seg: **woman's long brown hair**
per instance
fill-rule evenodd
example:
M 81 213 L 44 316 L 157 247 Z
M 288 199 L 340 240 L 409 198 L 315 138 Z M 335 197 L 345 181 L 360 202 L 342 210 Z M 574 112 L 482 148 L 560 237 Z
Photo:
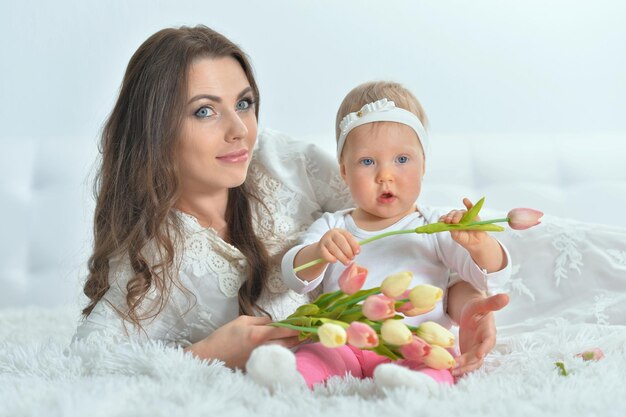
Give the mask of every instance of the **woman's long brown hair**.
M 117 102 L 103 129 L 100 146 L 101 162 L 94 186 L 96 201 L 94 221 L 94 249 L 88 263 L 89 273 L 83 291 L 90 300 L 82 313 L 88 316 L 110 287 L 109 262 L 113 257 L 127 257 L 134 275 L 127 284 L 127 311 L 118 311 L 122 318 L 141 328 L 141 321 L 157 315 L 162 310 L 173 287 L 178 285 L 175 251 L 183 236 L 181 223 L 173 209 L 179 196 L 178 141 L 187 93 L 188 70 L 193 60 L 202 57 L 215 58 L 232 57 L 242 66 L 256 99 L 255 111 L 258 120 L 259 92 L 248 58 L 240 48 L 222 35 L 204 26 L 163 29 L 146 40 L 133 55 L 128 65 Z M 242 252 L 248 263 L 247 279 L 239 291 L 240 314 L 250 314 L 261 310 L 256 303 L 265 285 L 269 267 L 269 257 L 264 246 L 254 233 L 250 205 L 250 195 L 244 185 L 229 190 L 226 218 L 230 242 Z M 158 295 L 150 306 L 141 305 L 151 287 Z M 148 243 L 151 255 L 146 256 Z

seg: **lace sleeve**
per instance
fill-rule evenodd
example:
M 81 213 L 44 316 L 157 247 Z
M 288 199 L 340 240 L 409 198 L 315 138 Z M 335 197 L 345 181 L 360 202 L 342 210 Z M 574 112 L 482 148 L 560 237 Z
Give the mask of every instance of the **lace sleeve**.
M 181 322 L 182 313 L 177 307 L 176 294 L 171 295 L 163 309 L 157 316 L 141 321 L 141 329 L 121 316 L 127 311 L 126 296 L 126 285 L 132 275 L 132 271 L 128 262 L 112 262 L 110 274 L 111 286 L 103 298 L 99 301 L 91 312 L 78 327 L 74 336 L 74 340 L 85 339 L 91 339 L 95 337 L 119 341 L 130 340 L 140 342 L 147 342 L 148 340 L 161 341 L 168 345 L 185 345 L 188 338 L 182 332 L 185 327 Z M 146 295 L 139 309 L 139 314 L 145 313 L 154 305 L 157 295 L 154 290 L 150 290 Z
M 314 145 L 310 145 L 307 150 L 306 157 L 306 170 L 311 182 L 316 199 L 321 208 L 321 212 L 334 212 L 343 209 L 353 207 L 353 204 L 349 190 L 340 175 L 337 161 L 326 152 Z

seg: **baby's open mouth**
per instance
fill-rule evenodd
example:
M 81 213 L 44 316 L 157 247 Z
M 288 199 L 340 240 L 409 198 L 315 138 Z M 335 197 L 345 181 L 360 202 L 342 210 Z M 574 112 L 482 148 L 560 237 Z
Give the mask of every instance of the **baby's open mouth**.
M 396 198 L 392 192 L 383 192 L 385 193 L 381 193 L 378 198 L 378 202 L 381 203 L 385 204 L 390 203 L 396 200 Z

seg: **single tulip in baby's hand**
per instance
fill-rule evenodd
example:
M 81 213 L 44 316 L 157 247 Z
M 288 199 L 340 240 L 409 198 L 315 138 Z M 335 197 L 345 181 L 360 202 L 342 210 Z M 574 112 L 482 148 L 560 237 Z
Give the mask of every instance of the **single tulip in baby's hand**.
M 507 223 L 512 229 L 523 230 L 539 224 L 543 215 L 541 211 L 528 208 L 518 208 L 510 210 L 505 218 L 486 220 L 480 220 L 478 214 L 484 204 L 484 196 L 474 205 L 467 199 L 463 199 L 468 211 L 454 211 L 443 217 L 439 222 L 424 225 L 411 230 L 399 230 L 382 233 L 357 243 L 352 242 L 353 247 L 360 246 L 385 237 L 401 234 L 420 233 L 429 234 L 450 231 L 454 239 L 466 248 L 482 241 L 487 237 L 486 232 L 498 232 L 506 230 L 495 223 Z M 327 261 L 331 261 L 336 258 L 320 258 L 294 268 L 295 273 Z M 348 259 L 341 258 L 342 262 Z

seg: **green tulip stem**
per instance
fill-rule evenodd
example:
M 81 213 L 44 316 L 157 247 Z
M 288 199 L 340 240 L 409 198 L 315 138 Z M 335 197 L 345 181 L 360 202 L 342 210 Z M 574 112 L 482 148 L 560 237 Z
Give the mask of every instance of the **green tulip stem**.
M 327 309 L 328 311 L 332 311 L 339 307 L 346 305 L 346 306 L 350 306 L 358 303 L 364 300 L 370 296 L 376 294 L 380 292 L 380 287 L 375 287 L 370 289 L 360 291 L 349 297 L 329 306 Z
M 497 223 L 508 223 L 509 219 L 507 218 L 501 218 L 499 219 L 487 220 L 474 222 L 470 223 L 469 226 L 476 225 L 492 224 Z
M 504 222 L 508 222 L 509 218 L 499 218 L 501 219 L 488 220 L 473 222 L 465 224 L 460 223 L 456 224 L 449 224 L 441 222 L 429 224 L 414 229 L 406 230 L 399 230 L 382 233 L 358 242 L 360 246 L 389 236 L 395 235 L 417 233 L 429 233 L 427 234 L 455 230 L 484 230 L 481 228 L 475 228 L 476 226 L 480 226 Z M 319 264 L 325 262 L 325 259 L 320 258 L 301 265 L 293 269 L 294 273 L 296 273 L 308 268 Z M 493 231 L 504 230 L 499 226 L 494 226 L 494 228 L 498 228 L 498 230 L 490 230 Z
M 299 326 L 282 322 L 274 322 L 267 325 L 278 327 L 282 327 L 300 331 L 303 332 L 313 333 L 317 334 L 318 332 L 318 327 L 313 327 Z
M 376 240 L 392 235 L 403 234 L 416 233 L 415 228 L 410 230 L 406 230 L 392 231 L 384 233 L 371 237 L 359 242 L 359 245 L 363 245 Z M 321 258 L 304 264 L 293 269 L 294 273 L 301 271 L 308 268 L 319 264 L 325 262 L 324 259 Z

